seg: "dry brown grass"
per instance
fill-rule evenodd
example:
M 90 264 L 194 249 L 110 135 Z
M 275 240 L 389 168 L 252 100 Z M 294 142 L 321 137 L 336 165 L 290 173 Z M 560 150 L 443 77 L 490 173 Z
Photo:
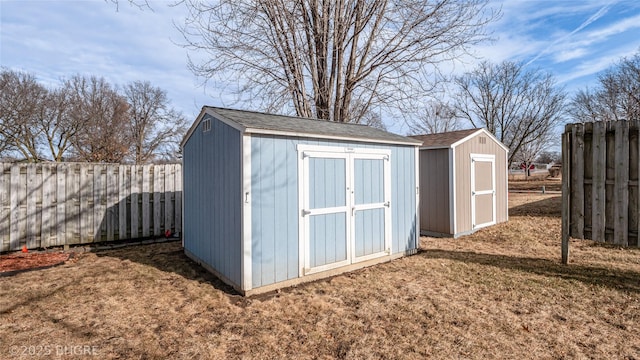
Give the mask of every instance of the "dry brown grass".
M 100 358 L 293 358 L 297 359 L 366 358 L 599 358 L 640 359 L 640 250 L 599 246 L 587 241 L 571 243 L 570 266 L 559 264 L 560 217 L 558 195 L 509 194 L 512 210 L 510 221 L 459 239 L 422 238 L 422 250 L 418 255 L 255 298 L 245 298 L 232 294 L 228 288 L 183 256 L 179 243 L 168 243 L 81 254 L 63 266 L 0 277 L 0 358 L 11 358 L 10 352 L 32 346 L 94 346 Z
M 541 177 L 525 179 L 512 179 L 510 175 L 508 186 L 509 186 L 509 190 L 520 190 L 541 191 L 543 185 L 547 191 L 561 191 L 562 183 L 561 177 L 551 178 L 553 177 Z

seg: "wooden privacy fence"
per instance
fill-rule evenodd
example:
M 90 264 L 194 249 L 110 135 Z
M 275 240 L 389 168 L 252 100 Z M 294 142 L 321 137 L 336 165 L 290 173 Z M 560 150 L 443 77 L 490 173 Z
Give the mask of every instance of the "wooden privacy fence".
M 82 163 L 0 164 L 0 251 L 18 250 L 25 245 L 30 249 L 56 246 L 161 236 L 168 230 L 175 234 L 181 232 L 182 196 L 181 164 L 157 165 L 123 165 Z
M 562 140 L 563 164 L 563 263 L 568 257 L 568 238 L 590 239 L 625 246 L 639 246 L 638 235 L 640 231 L 640 197 L 639 180 L 640 158 L 640 121 L 614 121 L 566 125 Z

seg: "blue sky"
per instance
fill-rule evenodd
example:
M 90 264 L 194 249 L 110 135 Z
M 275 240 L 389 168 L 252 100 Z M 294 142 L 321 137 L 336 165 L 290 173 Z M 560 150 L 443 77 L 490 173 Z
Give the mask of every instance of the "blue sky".
M 121 0 L 117 8 L 113 3 L 100 0 L 0 0 L 0 66 L 32 73 L 43 83 L 54 86 L 63 78 L 79 73 L 102 76 L 112 83 L 122 85 L 130 81 L 145 80 L 166 90 L 175 107 L 193 120 L 203 105 L 234 106 L 233 99 L 225 95 L 222 87 L 210 82 L 206 88 L 201 87 L 204 79 L 198 79 L 186 68 L 187 50 L 177 45 L 180 41 L 180 35 L 173 24 L 182 22 L 185 14 L 182 8 L 168 6 L 172 2 L 149 0 L 153 11 L 131 7 L 126 0 Z M 596 75 L 624 56 L 630 56 L 640 50 L 640 1 L 499 1 L 495 0 L 490 5 L 502 8 L 502 18 L 490 26 L 495 42 L 474 48 L 477 57 L 495 62 L 506 60 L 522 61 L 531 66 L 551 72 L 569 92 L 597 84 Z M 458 72 L 472 69 L 478 58 L 469 58 L 449 68 Z M 408 129 L 401 124 L 387 123 L 391 131 L 405 133 Z

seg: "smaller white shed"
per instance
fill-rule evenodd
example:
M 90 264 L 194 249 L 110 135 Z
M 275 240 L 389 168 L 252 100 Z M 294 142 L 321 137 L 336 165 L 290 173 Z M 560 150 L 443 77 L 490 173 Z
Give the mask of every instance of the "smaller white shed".
M 435 236 L 450 236 L 457 237 L 471 233 L 478 229 L 508 220 L 508 148 L 485 129 L 480 128 L 425 135 L 411 136 L 422 141 L 419 158 L 420 184 L 420 224 L 421 234 Z

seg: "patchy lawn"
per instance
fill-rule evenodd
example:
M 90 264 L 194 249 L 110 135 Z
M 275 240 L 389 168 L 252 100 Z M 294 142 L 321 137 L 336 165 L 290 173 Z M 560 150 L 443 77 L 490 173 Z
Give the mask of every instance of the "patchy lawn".
M 420 254 L 355 272 L 253 298 L 238 297 L 216 279 L 186 258 L 177 242 L 132 247 L 77 255 L 65 265 L 0 277 L 0 358 L 13 358 L 15 353 L 31 359 L 29 352 L 44 355 L 49 348 L 51 355 L 67 352 L 94 354 L 101 358 L 192 358 L 293 358 L 297 359 L 368 358 L 599 358 L 640 359 L 640 250 L 601 246 L 588 241 L 571 242 L 570 266 L 560 265 L 560 199 L 558 195 L 510 194 L 511 210 L 510 221 L 459 239 L 423 238 Z
M 562 185 L 562 181 L 561 177 L 551 178 L 553 177 L 547 177 L 545 178 L 541 177 L 533 178 L 529 180 L 519 179 L 513 179 L 510 177 L 508 182 L 509 190 L 521 190 L 534 191 L 541 192 L 542 187 L 544 186 L 546 191 L 561 191 Z

